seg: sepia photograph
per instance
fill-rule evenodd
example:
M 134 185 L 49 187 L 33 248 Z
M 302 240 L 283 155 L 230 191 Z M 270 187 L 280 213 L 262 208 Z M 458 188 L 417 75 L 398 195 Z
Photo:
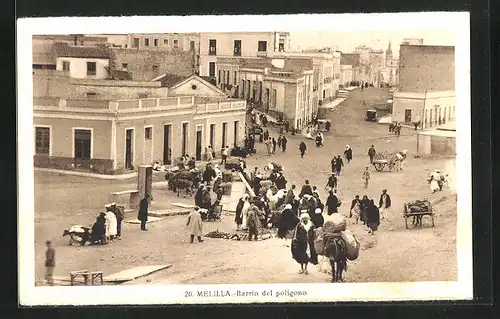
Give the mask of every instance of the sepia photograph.
M 18 26 L 19 139 L 19 276 L 22 305 L 245 303 L 250 302 L 304 302 L 472 299 L 472 242 L 469 26 L 467 13 L 442 13 L 270 16 L 71 18 L 20 19 Z

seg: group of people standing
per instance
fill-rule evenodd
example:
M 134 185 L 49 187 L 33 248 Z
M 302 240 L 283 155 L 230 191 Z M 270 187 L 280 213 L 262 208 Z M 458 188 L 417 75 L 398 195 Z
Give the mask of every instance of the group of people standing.
M 95 222 L 92 227 L 91 232 L 91 236 L 90 240 L 91 244 L 105 244 L 116 239 L 121 240 L 121 225 L 124 218 L 124 208 L 119 205 L 118 207 L 116 203 L 113 203 L 105 205 L 106 212 L 101 212 L 97 217 Z
M 353 200 L 352 200 L 350 209 L 349 218 L 351 218 L 355 215 L 359 215 L 359 220 L 367 227 L 368 233 L 373 235 L 378 228 L 380 224 L 380 220 L 389 220 L 388 215 L 389 211 L 391 207 L 391 198 L 386 189 L 383 189 L 379 199 L 378 207 L 375 203 L 373 199 L 369 199 L 365 194 L 361 200 L 357 194 Z

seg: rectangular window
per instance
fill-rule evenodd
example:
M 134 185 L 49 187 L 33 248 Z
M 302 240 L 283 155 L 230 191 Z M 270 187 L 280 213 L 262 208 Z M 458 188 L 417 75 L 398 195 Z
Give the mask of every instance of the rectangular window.
M 99 94 L 95 92 L 87 92 L 86 95 L 88 98 L 94 98 L 98 97 Z
M 237 83 L 237 71 L 234 71 L 234 77 L 233 82 L 235 86 Z
M 222 148 L 225 148 L 227 145 L 227 140 L 226 142 L 227 136 L 227 123 L 225 122 L 223 123 L 222 134 Z
M 188 142 L 188 123 L 183 123 L 182 126 L 182 155 L 186 155 L 187 150 L 188 146 L 187 144 Z
M 209 62 L 209 76 L 214 78 L 215 76 L 215 62 Z
M 145 39 L 144 40 L 144 44 L 145 46 L 149 46 L 149 39 L 147 38 Z
M 158 39 L 154 39 L 154 46 L 157 47 L 158 47 L 159 43 L 159 40 Z
M 38 155 L 50 155 L 50 128 L 46 127 L 36 127 L 35 130 L 35 154 Z
M 210 39 L 209 42 L 209 55 L 216 55 L 216 40 L 214 39 Z
M 229 71 L 226 71 L 225 83 L 229 85 L 230 83 L 230 75 Z
M 168 39 L 164 39 L 164 45 L 168 45 L 169 43 Z
M 132 47 L 138 48 L 139 46 L 139 42 L 140 42 L 139 38 L 134 38 L 133 41 Z
M 122 69 L 127 70 L 128 68 L 128 63 L 122 63 Z
M 220 85 L 221 81 L 221 70 L 218 70 L 218 82 Z
M 174 40 L 174 48 L 178 48 L 179 46 L 178 40 Z
M 258 41 L 258 51 L 261 52 L 266 52 L 267 50 L 267 41 Z
M 62 68 L 63 71 L 70 71 L 70 61 L 63 61 Z
M 241 56 L 241 40 L 234 40 L 234 56 Z
M 190 41 L 190 50 L 194 51 L 195 49 L 195 41 Z
M 85 129 L 74 129 L 74 158 L 81 160 L 89 160 L 91 157 L 91 130 Z
M 210 145 L 213 149 L 215 147 L 214 142 L 215 144 L 215 131 L 216 125 L 214 124 L 210 124 Z
M 146 127 L 145 130 L 145 139 L 147 140 L 151 140 L 152 138 L 152 128 L 150 127 Z
M 87 75 L 96 75 L 96 62 L 87 62 Z

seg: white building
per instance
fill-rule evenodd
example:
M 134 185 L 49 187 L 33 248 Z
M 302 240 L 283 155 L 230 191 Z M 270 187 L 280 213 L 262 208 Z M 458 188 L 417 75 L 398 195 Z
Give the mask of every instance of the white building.
M 56 70 L 62 72 L 71 78 L 80 79 L 106 79 L 109 75 L 109 51 L 104 47 L 94 46 L 96 47 L 70 46 L 64 43 L 55 43 L 56 61 Z
M 200 58 L 199 65 L 199 72 L 200 76 L 205 76 L 213 78 L 218 78 L 218 71 L 216 66 L 217 58 L 232 57 L 242 57 L 246 58 L 257 57 L 266 57 L 276 50 L 286 50 L 289 45 L 289 34 L 280 32 L 238 32 L 234 33 L 200 33 L 200 47 L 199 54 Z

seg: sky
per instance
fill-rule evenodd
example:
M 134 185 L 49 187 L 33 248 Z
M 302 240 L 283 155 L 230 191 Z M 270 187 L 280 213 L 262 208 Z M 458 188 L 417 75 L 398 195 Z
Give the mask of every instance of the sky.
M 389 41 L 392 41 L 392 50 L 395 57 L 399 55 L 399 46 L 404 38 L 424 38 L 423 45 L 455 45 L 455 32 L 448 30 L 404 30 L 398 31 L 390 30 L 370 31 L 344 31 L 290 32 L 291 49 L 294 50 L 311 48 L 331 47 L 332 49 L 338 46 L 338 49 L 344 53 L 353 52 L 355 47 L 359 45 L 366 45 L 374 49 L 381 49 L 385 51 L 388 47 Z

